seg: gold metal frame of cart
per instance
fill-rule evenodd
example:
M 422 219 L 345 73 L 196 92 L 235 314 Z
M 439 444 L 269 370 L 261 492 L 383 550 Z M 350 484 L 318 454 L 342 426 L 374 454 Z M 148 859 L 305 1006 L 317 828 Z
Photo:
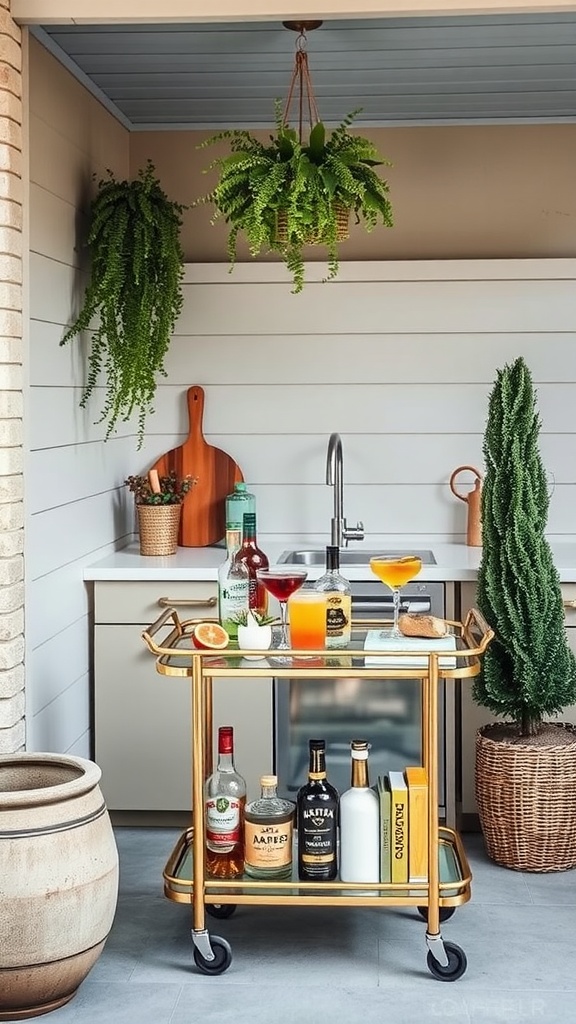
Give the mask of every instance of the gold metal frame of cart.
M 205 827 L 203 809 L 203 785 L 212 770 L 213 730 L 212 680 L 233 677 L 270 678 L 271 665 L 266 661 L 243 661 L 244 656 L 263 652 L 227 648 L 221 651 L 195 649 L 191 635 L 198 620 L 181 621 L 175 609 L 168 608 L 141 636 L 155 657 L 157 672 L 167 676 L 191 676 L 192 685 L 192 825 L 179 840 L 164 870 L 165 895 L 174 901 L 193 904 L 193 941 L 201 953 L 211 959 L 210 937 L 206 929 L 206 905 L 242 904 L 261 905 L 320 905 L 409 906 L 427 908 L 426 944 L 441 967 L 449 964 L 440 932 L 440 907 L 455 907 L 470 900 L 471 873 L 461 839 L 455 831 L 438 825 L 438 680 L 476 677 L 480 669 L 480 658 L 495 635 L 478 611 L 472 608 L 464 623 L 445 620 L 457 639 L 456 667 L 444 668 L 439 662 L 447 653 L 423 649 L 421 654 L 427 658 L 427 670 L 420 675 L 422 699 L 422 761 L 428 775 L 428 881 L 424 883 L 353 883 L 333 882 L 314 882 L 242 879 L 226 880 L 205 877 Z M 342 652 L 293 649 L 281 653 L 286 657 L 303 660 L 299 664 L 273 664 L 274 677 L 338 678 L 350 673 L 351 658 L 365 658 L 365 649 L 351 645 Z M 413 651 L 394 651 L 394 668 L 384 668 L 385 652 L 379 665 L 354 666 L 355 678 L 415 678 L 414 667 L 398 667 L 401 658 L 413 655 Z M 455 867 L 455 877 L 441 883 L 439 867 L 439 844 L 451 852 Z M 353 620 L 353 630 L 382 627 L 382 620 Z M 170 620 L 173 627 L 161 646 L 152 639 Z M 188 869 L 189 878 L 182 874 L 183 867 Z

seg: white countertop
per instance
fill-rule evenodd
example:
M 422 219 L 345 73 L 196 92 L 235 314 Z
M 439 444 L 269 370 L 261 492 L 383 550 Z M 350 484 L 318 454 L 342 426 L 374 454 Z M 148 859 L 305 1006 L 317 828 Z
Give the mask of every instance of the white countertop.
M 217 579 L 217 570 L 225 556 L 223 547 L 192 548 L 179 548 L 174 556 L 140 556 L 138 541 L 132 543 L 84 569 L 84 579 L 116 581 L 213 581 Z M 416 541 L 380 538 L 376 541 L 369 537 L 362 545 L 353 545 L 356 550 L 367 549 L 431 549 L 436 559 L 436 565 L 424 565 L 418 580 L 427 581 L 476 581 L 482 549 L 469 547 L 464 544 L 440 543 L 422 537 Z M 562 582 L 576 582 L 576 540 L 568 539 L 560 541 L 551 541 L 553 557 Z M 309 547 L 323 548 L 322 543 L 291 539 L 287 541 L 261 542 L 271 564 L 276 563 L 285 549 L 299 549 Z M 369 566 L 347 566 L 342 566 L 342 573 L 350 580 L 373 578 Z M 318 579 L 324 570 L 322 566 L 308 567 L 308 579 Z

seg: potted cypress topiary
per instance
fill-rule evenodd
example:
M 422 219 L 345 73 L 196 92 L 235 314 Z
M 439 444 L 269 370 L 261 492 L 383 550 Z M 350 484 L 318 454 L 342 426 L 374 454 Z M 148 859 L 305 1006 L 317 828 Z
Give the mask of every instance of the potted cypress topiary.
M 522 357 L 499 371 L 490 398 L 484 441 L 485 475 L 482 496 L 483 548 L 478 578 L 477 603 L 496 636 L 486 653 L 473 692 L 476 701 L 507 720 L 480 728 L 476 743 L 476 797 L 488 854 L 498 863 L 517 870 L 540 871 L 562 870 L 576 866 L 576 735 L 573 727 L 547 720 L 576 701 L 576 661 L 567 643 L 560 581 L 545 534 L 549 503 L 546 475 L 538 448 L 540 420 L 530 371 Z
M 90 274 L 81 311 L 62 339 L 61 346 L 92 327 L 87 378 L 80 404 L 83 409 L 99 383 L 104 383 L 105 395 L 100 422 L 107 420 L 106 440 L 115 430 L 119 420 L 127 421 L 136 410 L 138 417 L 138 449 L 142 445 L 146 416 L 152 412 L 158 374 L 165 375 L 164 360 L 182 303 L 183 253 L 179 235 L 183 206 L 168 199 L 155 175 L 153 164 L 149 161 L 134 181 L 116 180 L 111 171 L 99 184 L 97 193 L 91 204 L 87 242 L 91 261 Z
M 276 130 L 268 143 L 262 142 L 246 130 L 226 130 L 204 141 L 199 149 L 223 140 L 230 142 L 231 153 L 214 160 L 206 170 L 219 169 L 219 179 L 215 187 L 194 204 L 212 203 L 216 210 L 214 220 L 223 217 L 229 225 L 228 254 L 232 270 L 236 259 L 236 244 L 239 233 L 244 231 L 252 257 L 265 250 L 278 252 L 293 277 L 293 292 L 301 292 L 304 282 L 304 250 L 306 245 L 323 245 L 327 251 L 329 280 L 337 275 L 339 264 L 338 245 L 347 237 L 350 212 L 370 231 L 381 221 L 384 226 L 392 226 L 392 209 L 388 196 L 388 184 L 373 168 L 386 163 L 371 141 L 348 130 L 358 111 L 352 112 L 329 134 L 320 120 L 310 128 L 307 141 L 288 125 L 278 103 L 276 109 Z

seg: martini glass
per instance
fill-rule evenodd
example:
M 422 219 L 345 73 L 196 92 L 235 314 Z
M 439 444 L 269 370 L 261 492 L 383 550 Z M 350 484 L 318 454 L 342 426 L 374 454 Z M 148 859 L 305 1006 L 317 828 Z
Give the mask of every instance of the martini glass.
M 394 615 L 393 624 L 390 636 L 396 638 L 404 636 L 399 629 L 398 624 L 400 601 L 400 589 L 420 573 L 422 566 L 422 560 L 417 556 L 411 555 L 399 557 L 382 555 L 370 559 L 370 566 L 375 575 L 392 591 L 394 606 L 393 604 Z
M 290 648 L 287 630 L 286 612 L 288 598 L 303 585 L 307 577 L 307 570 L 290 566 L 276 566 L 266 569 L 256 569 L 256 575 L 259 581 L 263 584 L 267 591 L 277 599 L 280 605 L 281 619 L 280 641 L 275 645 L 275 649 L 286 650 Z

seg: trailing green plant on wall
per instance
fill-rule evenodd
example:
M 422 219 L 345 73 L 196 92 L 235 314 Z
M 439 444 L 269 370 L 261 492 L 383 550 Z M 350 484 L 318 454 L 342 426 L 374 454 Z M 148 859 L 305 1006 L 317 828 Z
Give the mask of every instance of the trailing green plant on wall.
M 149 161 L 134 181 L 117 180 L 112 173 L 98 183 L 98 191 L 91 204 L 87 242 L 90 258 L 89 278 L 81 311 L 62 339 L 61 346 L 83 332 L 91 331 L 87 378 L 80 404 L 83 408 L 101 383 L 105 390 L 100 422 L 107 421 L 106 439 L 116 430 L 119 421 L 128 421 L 135 411 L 138 415 L 138 448 L 142 445 L 146 418 L 152 411 L 158 375 L 165 375 L 164 360 L 182 304 L 183 251 L 179 240 L 184 206 L 167 198 L 155 174 L 154 165 Z
M 576 661 L 566 639 L 560 581 L 545 533 L 549 504 L 547 480 L 538 445 L 540 423 L 530 370 L 521 357 L 498 372 L 490 398 L 483 448 L 486 468 L 481 502 L 483 547 L 477 587 L 478 606 L 496 635 L 484 656 L 473 691 L 475 700 L 495 713 L 515 721 L 521 736 L 537 734 L 544 716 L 553 714 L 576 702 Z
M 221 141 L 229 141 L 231 152 L 214 160 L 206 170 L 219 169 L 219 179 L 215 187 L 194 204 L 211 203 L 215 208 L 213 223 L 221 217 L 229 224 L 228 255 L 233 270 L 238 236 L 243 231 L 253 257 L 264 250 L 278 252 L 293 277 L 293 292 L 301 292 L 304 282 L 304 247 L 311 244 L 326 246 L 328 262 L 328 279 L 335 277 L 339 267 L 339 243 L 348 237 L 348 218 L 351 213 L 371 232 L 380 221 L 385 226 L 392 226 L 392 208 L 388 197 L 389 187 L 373 168 L 390 162 L 380 157 L 372 141 L 347 131 L 359 111 L 352 112 L 329 134 L 320 120 L 310 129 L 307 141 L 301 141 L 295 129 L 289 127 L 278 103 L 276 107 L 276 129 L 269 143 L 263 143 L 246 130 L 226 130 L 204 141 L 200 149 Z

